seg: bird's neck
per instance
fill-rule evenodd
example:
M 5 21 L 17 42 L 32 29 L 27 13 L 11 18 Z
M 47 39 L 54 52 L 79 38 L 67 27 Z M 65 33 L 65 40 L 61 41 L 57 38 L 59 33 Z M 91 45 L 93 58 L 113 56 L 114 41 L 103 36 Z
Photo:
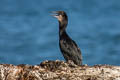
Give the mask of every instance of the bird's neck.
M 59 36 L 67 36 L 66 29 L 67 25 L 67 21 L 62 21 L 64 22 L 59 22 Z

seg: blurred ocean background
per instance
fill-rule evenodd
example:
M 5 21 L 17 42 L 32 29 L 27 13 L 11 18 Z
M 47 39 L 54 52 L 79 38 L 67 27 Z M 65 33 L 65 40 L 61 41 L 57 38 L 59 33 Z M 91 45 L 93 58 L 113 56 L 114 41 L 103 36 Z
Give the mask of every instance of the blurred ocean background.
M 64 60 L 64 59 L 59 49 L 59 43 L 58 45 L 59 40 L 58 33 L 59 29 L 58 26 L 58 20 L 52 17 L 50 12 L 52 11 L 63 10 L 68 14 L 69 22 L 67 29 L 67 32 L 72 39 L 78 44 L 81 49 L 83 58 L 83 63 L 86 64 L 90 65 L 101 64 L 120 65 L 120 0 L 0 0 L 0 63 L 17 64 L 30 64 L 34 65 L 39 63 L 45 60 Z

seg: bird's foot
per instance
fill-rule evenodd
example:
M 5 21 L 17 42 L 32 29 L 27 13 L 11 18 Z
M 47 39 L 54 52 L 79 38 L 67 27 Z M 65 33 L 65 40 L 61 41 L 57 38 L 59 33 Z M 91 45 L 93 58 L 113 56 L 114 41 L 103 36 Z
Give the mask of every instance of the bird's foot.
M 67 63 L 68 63 L 70 67 L 76 67 L 77 66 L 72 60 L 68 60 Z

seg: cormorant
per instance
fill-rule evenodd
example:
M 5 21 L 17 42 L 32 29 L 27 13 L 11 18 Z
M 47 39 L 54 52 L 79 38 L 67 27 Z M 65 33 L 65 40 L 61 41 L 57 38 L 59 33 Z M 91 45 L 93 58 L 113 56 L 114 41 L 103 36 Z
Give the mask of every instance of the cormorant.
M 76 41 L 74 41 L 70 38 L 66 32 L 66 28 L 68 23 L 68 19 L 67 14 L 63 11 L 54 11 L 51 13 L 55 13 L 52 15 L 57 18 L 59 22 L 59 46 L 62 53 L 64 57 L 67 62 L 71 61 L 75 63 L 77 65 L 82 65 L 82 57 L 80 49 L 75 42 Z

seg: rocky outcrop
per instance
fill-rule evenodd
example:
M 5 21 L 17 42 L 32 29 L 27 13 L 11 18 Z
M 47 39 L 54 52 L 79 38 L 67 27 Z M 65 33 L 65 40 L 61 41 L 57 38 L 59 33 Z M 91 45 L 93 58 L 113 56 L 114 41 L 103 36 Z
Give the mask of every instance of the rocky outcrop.
M 55 60 L 57 61 L 46 61 L 42 62 L 40 65 L 33 65 L 35 66 L 22 64 L 20 65 L 4 64 L 0 64 L 0 80 L 120 80 L 120 66 L 101 65 L 89 66 L 85 65 L 81 66 L 78 66 L 74 64 L 68 63 L 63 62 L 65 61 L 61 61 Z

